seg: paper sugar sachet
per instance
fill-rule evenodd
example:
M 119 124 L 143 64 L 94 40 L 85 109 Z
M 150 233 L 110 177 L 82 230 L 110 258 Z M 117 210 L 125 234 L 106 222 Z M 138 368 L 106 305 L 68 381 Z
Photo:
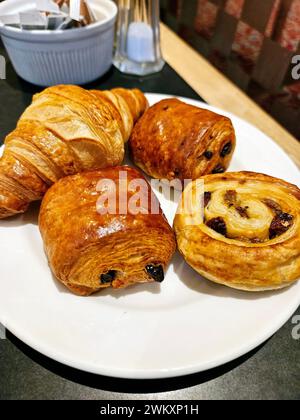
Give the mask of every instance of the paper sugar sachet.
M 24 0 L 24 9 L 15 14 L 0 16 L 0 24 L 20 28 L 24 30 L 62 30 L 84 26 L 85 26 L 97 21 L 95 14 L 89 4 L 89 0 L 35 0 L 35 8 L 31 9 L 32 2 L 29 3 Z
M 22 12 L 18 15 L 20 15 L 20 24 L 22 29 L 31 30 L 38 30 L 47 29 L 47 18 L 45 13 L 41 13 L 37 10 L 33 10 L 33 11 Z
M 19 28 L 20 26 L 20 15 L 18 14 L 10 14 L 12 15 L 8 15 L 0 16 L 0 21 L 3 25 L 8 26 L 15 27 Z

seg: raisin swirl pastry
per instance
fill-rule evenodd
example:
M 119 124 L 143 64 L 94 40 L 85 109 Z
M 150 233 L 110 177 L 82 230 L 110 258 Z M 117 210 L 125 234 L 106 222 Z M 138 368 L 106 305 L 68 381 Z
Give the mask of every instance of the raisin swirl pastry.
M 182 180 L 189 179 L 193 180 L 210 173 L 222 173 L 226 171 L 231 161 L 236 143 L 235 131 L 230 119 L 210 111 L 187 104 L 177 99 L 173 98 L 160 101 L 146 111 L 134 128 L 129 143 L 132 156 L 136 165 L 153 178 L 172 180 L 176 178 Z
M 49 189 L 42 202 L 39 220 L 39 225 L 50 267 L 57 278 L 74 293 L 82 296 L 91 294 L 106 288 L 124 288 L 135 283 L 160 282 L 164 281 L 164 272 L 176 248 L 175 235 L 163 214 L 150 186 L 139 172 L 129 167 L 115 167 L 71 176 L 60 180 Z M 132 211 L 129 204 L 136 194 L 136 181 L 142 181 L 144 186 L 141 212 Z M 110 182 L 113 182 L 112 193 L 116 192 L 116 206 L 109 212 L 105 211 L 106 200 L 105 196 L 110 190 Z M 149 211 L 154 202 L 156 210 L 154 215 Z M 102 203 L 98 201 L 101 197 L 105 199 Z M 120 173 L 123 177 L 120 182 Z
M 298 187 L 281 180 L 266 175 L 248 172 L 241 172 L 222 175 L 209 175 L 188 185 L 183 195 L 183 200 L 194 203 L 190 210 L 186 211 L 181 202 L 174 224 L 179 249 L 189 265 L 202 275 L 210 280 L 238 289 L 252 291 L 260 291 L 278 289 L 288 286 L 300 278 L 300 191 Z M 204 200 L 204 218 L 199 216 L 201 211 L 201 206 L 196 184 L 204 180 L 205 195 Z

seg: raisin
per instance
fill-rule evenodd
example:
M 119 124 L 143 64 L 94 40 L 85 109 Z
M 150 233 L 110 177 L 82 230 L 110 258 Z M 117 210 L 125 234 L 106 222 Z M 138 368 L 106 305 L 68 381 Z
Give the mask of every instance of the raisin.
M 116 271 L 112 270 L 111 270 L 110 271 L 100 276 L 100 280 L 101 284 L 111 284 L 115 278 L 116 276 Z
M 226 156 L 230 154 L 232 150 L 232 143 L 230 142 L 226 143 L 225 145 L 221 151 L 220 156 L 224 158 Z
M 234 190 L 227 190 L 224 197 L 225 202 L 229 207 L 233 207 L 234 206 L 236 211 L 238 212 L 241 217 L 249 219 L 249 216 L 247 211 L 249 207 L 243 207 L 238 205 L 237 192 Z
M 242 218 L 246 218 L 248 219 L 250 218 L 247 211 L 248 209 L 248 207 L 244 207 L 238 206 L 234 208 L 236 209 L 236 210 Z
M 226 236 L 227 232 L 227 227 L 225 222 L 223 218 L 219 217 L 218 218 L 214 218 L 210 220 L 207 222 L 206 223 L 207 226 L 218 233 L 223 234 L 221 235 Z
M 281 213 L 280 218 L 283 222 L 289 222 L 293 221 L 293 216 L 288 213 Z
M 213 156 L 213 152 L 209 151 L 206 151 L 204 154 L 204 155 L 207 160 L 211 160 Z
M 236 204 L 237 200 L 237 192 L 234 190 L 227 190 L 225 194 L 224 199 L 227 204 L 231 206 Z
M 225 168 L 220 164 L 218 164 L 214 169 L 212 172 L 212 174 L 220 174 L 225 172 Z
M 266 199 L 263 201 L 265 205 L 266 205 L 278 215 L 282 214 L 282 210 L 279 204 L 274 201 L 271 199 Z
M 146 266 L 146 271 L 156 282 L 161 283 L 164 281 L 164 271 L 162 265 L 160 265 L 156 266 L 151 264 Z
M 204 195 L 204 207 L 208 207 L 207 206 L 209 203 L 211 199 L 212 195 L 212 193 L 210 192 L 205 192 Z
M 269 232 L 269 236 L 271 240 L 281 235 L 287 231 L 291 226 L 293 222 L 293 216 L 287 213 L 280 213 L 275 216 L 270 226 Z

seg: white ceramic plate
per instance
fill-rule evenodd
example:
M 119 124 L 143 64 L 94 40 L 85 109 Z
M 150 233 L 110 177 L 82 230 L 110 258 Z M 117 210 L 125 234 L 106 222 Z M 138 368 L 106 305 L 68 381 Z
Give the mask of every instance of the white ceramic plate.
M 236 291 L 206 281 L 185 264 L 179 255 L 175 256 L 168 271 L 165 282 L 161 285 L 153 284 L 138 286 L 122 291 L 106 291 L 88 298 L 77 297 L 71 294 L 53 278 L 48 267 L 37 225 L 37 209 L 20 217 L 0 222 L 0 321 L 17 337 L 33 348 L 51 358 L 76 368 L 98 374 L 126 378 L 161 378 L 178 376 L 202 371 L 228 362 L 250 351 L 274 334 L 289 318 L 300 304 L 300 282 L 281 292 L 256 294 Z M 251 170 L 277 176 L 300 186 L 300 171 L 275 143 L 251 125 L 227 113 L 233 120 L 238 140 L 237 148 L 230 170 Z M 162 206 L 170 222 L 172 222 L 176 205 L 160 197 Z M 149 102 L 154 103 L 167 96 L 148 94 Z M 221 112 L 216 109 L 186 98 L 186 102 Z

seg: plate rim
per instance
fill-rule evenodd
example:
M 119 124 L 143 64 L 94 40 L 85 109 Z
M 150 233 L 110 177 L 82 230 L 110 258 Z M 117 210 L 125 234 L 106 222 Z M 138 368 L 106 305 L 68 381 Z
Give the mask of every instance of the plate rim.
M 43 345 L 35 342 L 36 341 L 17 331 L 9 322 L 3 323 L 0 315 L 0 323 L 6 327 L 9 331 L 21 341 L 34 350 L 52 360 L 66 366 L 83 372 L 118 379 L 141 380 L 148 380 L 178 378 L 208 371 L 225 365 L 238 359 L 256 349 L 267 341 L 282 328 L 299 307 L 300 301 L 300 293 L 299 297 L 292 308 L 290 307 L 271 329 L 260 337 L 257 341 L 255 345 L 249 344 L 242 347 L 238 350 L 233 352 L 222 359 L 218 358 L 207 362 L 203 362 L 198 365 L 193 365 L 171 369 L 159 369 L 155 370 L 139 369 L 134 369 L 106 368 L 105 366 L 97 367 L 94 364 L 85 362 L 78 362 L 74 360 L 68 359 L 60 353 L 56 353 L 43 348 Z

